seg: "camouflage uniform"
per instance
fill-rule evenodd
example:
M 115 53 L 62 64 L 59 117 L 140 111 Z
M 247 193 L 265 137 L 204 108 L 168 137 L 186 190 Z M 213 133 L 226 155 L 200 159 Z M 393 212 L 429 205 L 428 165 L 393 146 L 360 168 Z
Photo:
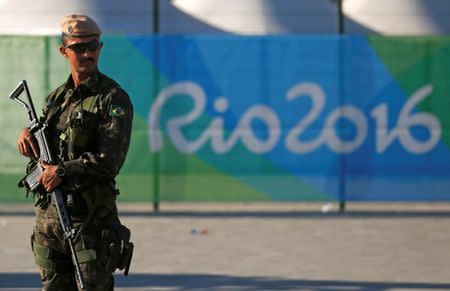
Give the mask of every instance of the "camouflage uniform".
M 115 202 L 118 192 L 115 188 L 115 178 L 123 164 L 129 147 L 133 115 L 133 109 L 129 96 L 116 82 L 101 73 L 97 72 L 75 88 L 71 77 L 47 97 L 43 119 L 48 125 L 47 135 L 52 153 L 57 154 L 64 165 L 66 170 L 61 186 L 65 195 L 74 198 L 67 202 L 74 226 L 78 230 L 75 245 L 80 264 L 87 286 L 87 290 L 113 290 L 113 274 L 116 266 L 111 266 L 108 247 L 108 239 L 114 231 L 121 227 Z M 32 246 L 39 269 L 44 290 L 77 290 L 74 268 L 67 242 L 64 238 L 55 206 L 48 194 L 42 191 L 35 194 L 36 204 L 36 221 L 32 237 Z

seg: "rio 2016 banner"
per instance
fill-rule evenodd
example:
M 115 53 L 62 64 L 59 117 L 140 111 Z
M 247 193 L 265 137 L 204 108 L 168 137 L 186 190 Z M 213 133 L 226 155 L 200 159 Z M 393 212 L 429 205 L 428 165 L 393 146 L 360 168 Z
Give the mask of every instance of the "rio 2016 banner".
M 132 142 L 128 158 L 119 181 L 125 199 L 140 200 L 150 197 L 155 182 L 159 184 L 160 200 L 217 201 L 305 201 L 329 200 L 354 201 L 437 201 L 450 200 L 450 169 L 449 100 L 450 86 L 446 79 L 450 65 L 450 38 L 335 36 L 184 36 L 143 37 L 125 36 L 105 37 L 100 69 L 118 81 L 130 93 L 136 112 Z M 64 80 L 50 75 L 50 86 Z

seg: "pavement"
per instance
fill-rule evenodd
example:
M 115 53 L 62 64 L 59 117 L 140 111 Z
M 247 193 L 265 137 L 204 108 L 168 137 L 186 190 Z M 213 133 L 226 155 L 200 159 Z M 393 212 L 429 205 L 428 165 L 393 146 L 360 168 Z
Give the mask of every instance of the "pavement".
M 303 203 L 163 203 L 156 214 L 149 203 L 119 203 L 119 210 L 122 222 L 132 230 L 132 239 L 136 247 L 129 277 L 116 273 L 116 290 L 162 290 L 166 291 L 241 290 L 309 290 L 313 291 L 424 290 L 450 290 L 450 203 L 417 204 L 413 203 L 348 203 L 346 212 L 340 213 L 335 204 Z M 40 284 L 30 247 L 29 238 L 34 223 L 33 206 L 26 204 L 4 204 L 0 204 L 0 261 L 0 290 L 40 290 Z

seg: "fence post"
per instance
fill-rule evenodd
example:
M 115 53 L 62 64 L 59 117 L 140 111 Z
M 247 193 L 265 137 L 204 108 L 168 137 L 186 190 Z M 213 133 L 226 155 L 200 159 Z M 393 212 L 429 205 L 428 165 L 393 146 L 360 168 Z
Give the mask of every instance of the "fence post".
M 344 18 L 342 5 L 344 0 L 337 0 L 336 5 L 337 3 L 338 24 L 337 22 L 339 36 L 338 43 L 338 50 L 339 48 L 338 57 L 338 64 L 339 68 L 338 72 L 339 76 L 338 78 L 339 84 L 339 91 L 340 105 L 345 104 L 345 94 L 344 83 L 345 79 L 344 76 L 345 72 L 344 67 L 344 57 L 345 39 L 343 38 L 344 32 Z M 345 182 L 346 174 L 345 172 L 346 168 L 346 158 L 344 153 L 339 153 L 339 193 L 339 209 L 341 212 L 345 211 L 346 203 L 346 180 Z
M 49 94 L 50 92 L 50 36 L 44 36 L 44 75 L 44 94 Z
M 159 212 L 160 188 L 160 152 L 153 152 L 153 198 L 152 196 L 153 203 L 153 208 L 154 212 Z M 159 0 L 153 0 L 153 33 L 154 39 L 153 43 L 155 62 L 155 68 L 158 69 L 159 67 L 159 41 L 158 37 L 159 33 Z M 159 90 L 159 72 L 154 72 L 153 77 L 153 90 L 152 95 L 154 99 L 156 97 Z M 151 128 L 148 130 L 152 130 Z

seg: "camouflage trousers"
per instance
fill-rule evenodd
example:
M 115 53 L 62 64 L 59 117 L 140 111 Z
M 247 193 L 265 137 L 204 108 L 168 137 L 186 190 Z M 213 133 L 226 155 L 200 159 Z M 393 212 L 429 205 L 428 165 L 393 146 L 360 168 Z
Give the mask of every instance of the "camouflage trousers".
M 80 289 L 77 283 L 74 266 L 72 262 L 71 254 L 66 240 L 65 240 L 55 206 L 50 204 L 43 209 L 39 207 L 35 208 L 36 220 L 31 241 L 36 263 L 39 268 L 43 290 L 49 291 L 56 290 L 61 290 L 68 291 Z M 74 244 L 74 246 L 87 287 L 86 290 L 113 290 L 114 286 L 114 279 L 111 271 L 107 270 L 108 255 L 101 236 L 102 230 L 109 226 L 113 221 L 118 220 L 117 213 L 117 209 L 115 204 L 96 213 L 90 218 L 88 223 L 84 223 L 83 219 L 74 217 L 73 224 L 78 232 Z

